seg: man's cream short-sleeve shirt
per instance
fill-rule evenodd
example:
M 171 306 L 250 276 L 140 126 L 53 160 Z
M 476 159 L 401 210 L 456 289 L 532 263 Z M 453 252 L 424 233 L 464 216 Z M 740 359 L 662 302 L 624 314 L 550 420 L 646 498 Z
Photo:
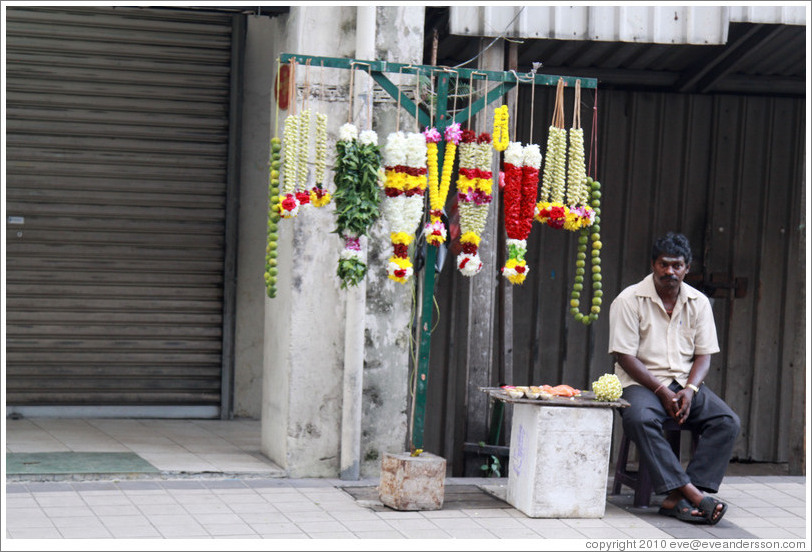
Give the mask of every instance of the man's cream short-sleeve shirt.
M 719 353 L 718 340 L 710 302 L 706 296 L 688 284 L 682 283 L 676 304 L 670 318 L 655 288 L 652 275 L 650 274 L 640 282 L 625 288 L 611 304 L 610 313 L 609 353 L 620 353 L 632 355 L 638 358 L 658 380 L 667 385 L 675 378 L 684 388 L 687 381 L 695 355 Z M 615 372 L 624 387 L 638 384 L 615 362 Z

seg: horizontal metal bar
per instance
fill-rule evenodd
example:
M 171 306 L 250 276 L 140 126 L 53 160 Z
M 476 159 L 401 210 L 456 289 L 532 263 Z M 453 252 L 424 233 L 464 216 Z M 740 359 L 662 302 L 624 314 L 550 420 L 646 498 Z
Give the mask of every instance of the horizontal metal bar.
M 506 457 L 510 456 L 510 446 L 480 444 L 469 442 L 465 442 L 463 446 L 463 451 L 468 453 L 487 454 L 491 454 L 497 456 Z
M 420 74 L 447 72 L 457 75 L 461 78 L 509 83 L 524 83 L 529 84 L 535 82 L 535 85 L 556 86 L 559 80 L 563 80 L 565 86 L 575 86 L 576 81 L 580 81 L 581 88 L 597 88 L 597 79 L 593 78 L 511 72 L 512 71 L 487 71 L 474 69 L 389 62 L 381 60 L 362 60 L 350 58 L 338 58 L 298 54 L 282 53 L 279 58 L 281 63 L 287 63 L 292 59 L 301 64 L 322 65 L 329 68 L 358 69 L 370 72 Z

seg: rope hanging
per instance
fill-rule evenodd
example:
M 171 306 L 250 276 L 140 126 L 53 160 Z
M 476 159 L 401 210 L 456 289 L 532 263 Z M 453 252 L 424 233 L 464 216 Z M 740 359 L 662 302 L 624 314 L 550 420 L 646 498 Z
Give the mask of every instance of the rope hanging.
M 396 124 L 396 132 L 399 132 L 400 123 L 401 115 L 400 117 L 401 105 L 401 95 L 404 93 L 400 90 L 399 86 L 402 81 L 402 66 L 398 72 L 399 76 L 398 78 L 398 82 L 396 86 L 397 92 L 397 101 Z
M 319 100 L 320 104 L 323 103 L 324 99 L 324 62 L 322 59 L 321 64 L 320 76 L 319 95 Z
M 531 94 L 530 117 L 530 121 L 529 136 L 528 143 L 533 143 L 533 137 L 534 115 L 535 93 L 535 77 L 531 84 Z
M 368 109 L 367 126 L 367 130 L 371 130 L 372 128 L 373 109 L 374 93 L 374 82 L 371 75 L 371 70 L 372 69 L 368 68 Z
M 420 98 L 420 73 L 419 68 L 416 73 L 415 86 L 415 115 L 414 113 L 415 121 L 415 133 L 419 132 L 419 115 L 418 117 Z
M 434 96 L 434 73 L 432 72 L 430 79 L 429 107 L 430 117 L 429 128 L 434 128 L 434 118 L 435 102 L 431 100 L 437 100 Z
M 306 62 L 305 75 L 304 92 L 303 105 L 303 109 L 309 109 L 310 91 L 310 64 L 311 60 L 309 57 Z
M 275 103 L 275 117 L 274 132 L 273 136 L 278 136 L 279 112 L 279 97 L 277 96 Z M 276 87 L 277 95 L 281 94 L 280 86 L 281 70 L 281 60 L 277 57 Z
M 296 111 L 295 82 L 296 62 L 293 57 L 290 62 L 289 89 L 289 108 L 288 110 L 290 115 L 295 115 Z
M 455 85 L 453 99 L 453 108 L 452 123 L 456 119 L 457 111 L 457 99 L 459 92 L 459 72 L 454 70 L 455 76 Z
M 473 76 L 474 74 L 473 71 L 469 77 L 469 86 L 468 109 L 468 116 L 466 120 L 466 129 L 470 131 L 471 118 L 472 118 L 471 114 L 471 110 L 473 101 Z
M 594 98 L 593 115 L 590 144 L 589 160 L 587 173 L 595 180 L 598 170 L 597 165 L 597 153 L 598 131 L 598 102 L 597 87 L 594 92 L 595 96 Z M 594 153 L 595 168 L 593 173 L 592 169 L 593 153 Z
M 347 123 L 352 123 L 353 106 L 354 94 L 354 61 L 350 68 L 349 96 L 349 102 L 348 118 Z
M 516 98 L 513 103 L 513 119 L 515 122 L 511 133 L 509 129 L 509 134 L 512 134 L 511 141 L 517 141 L 515 140 L 518 124 L 518 116 L 517 118 L 518 110 L 518 88 L 520 80 L 518 75 L 515 70 L 510 70 L 516 79 L 517 84 L 516 93 Z

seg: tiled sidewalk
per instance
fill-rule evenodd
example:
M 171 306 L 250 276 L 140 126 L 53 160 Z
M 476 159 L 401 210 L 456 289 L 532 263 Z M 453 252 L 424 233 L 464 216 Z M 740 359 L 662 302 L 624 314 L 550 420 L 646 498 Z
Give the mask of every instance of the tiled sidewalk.
M 16 539 L 133 538 L 183 539 L 241 538 L 308 539 L 547 539 L 738 538 L 781 539 L 808 538 L 806 477 L 732 475 L 726 478 L 718 495 L 730 504 L 725 518 L 716 526 L 692 525 L 658 515 L 656 505 L 644 510 L 631 507 L 631 493 L 608 497 L 603 519 L 532 519 L 504 502 L 507 479 L 447 478 L 446 496 L 471 487 L 491 501 L 457 502 L 437 511 L 400 512 L 386 508 L 375 499 L 378 479 L 349 482 L 336 479 L 292 479 L 259 452 L 259 422 L 250 420 L 81 420 L 37 419 L 33 420 L 7 420 L 6 452 L 135 452 L 161 471 L 157 474 L 142 474 L 137 478 L 83 475 L 56 477 L 8 476 L 6 483 L 4 537 L 7 545 Z
M 372 539 L 571 539 L 768 538 L 772 539 L 803 538 L 805 534 L 804 478 L 781 478 L 780 482 L 742 477 L 730 482 L 720 493 L 730 504 L 727 516 L 715 527 L 690 525 L 657 515 L 655 507 L 644 511 L 622 506 L 632 498 L 621 494 L 608 502 L 603 519 L 534 519 L 507 505 L 489 508 L 464 508 L 409 512 L 389 510 L 376 501 L 355 500 L 344 488 L 349 482 L 331 479 L 250 478 L 246 479 L 148 480 L 7 483 L 6 537 L 13 539 L 44 538 L 177 538 Z M 504 482 L 470 478 L 449 480 L 447 486 L 478 484 L 498 496 L 504 489 Z M 375 487 L 377 479 L 351 483 Z

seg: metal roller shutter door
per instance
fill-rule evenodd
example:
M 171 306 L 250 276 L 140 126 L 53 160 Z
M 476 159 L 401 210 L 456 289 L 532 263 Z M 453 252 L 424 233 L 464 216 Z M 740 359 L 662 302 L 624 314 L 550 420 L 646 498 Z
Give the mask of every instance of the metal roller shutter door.
M 7 405 L 30 406 L 203 406 L 217 414 L 221 403 L 224 255 L 231 49 L 231 16 L 186 11 L 125 8 L 7 8 L 7 306 Z

